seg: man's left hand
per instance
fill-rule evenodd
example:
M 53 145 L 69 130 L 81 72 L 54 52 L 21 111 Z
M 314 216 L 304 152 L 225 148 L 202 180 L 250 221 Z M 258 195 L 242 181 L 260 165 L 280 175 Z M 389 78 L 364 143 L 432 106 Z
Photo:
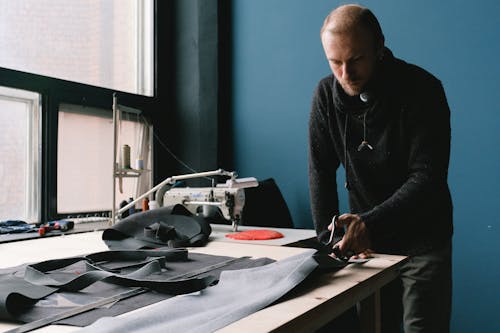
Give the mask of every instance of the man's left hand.
M 338 242 L 339 248 L 342 253 L 347 253 L 345 252 L 351 251 L 355 254 L 359 254 L 370 253 L 371 243 L 368 230 L 365 224 L 361 219 L 359 215 L 355 214 L 343 214 L 337 219 L 336 226 L 341 227 L 348 226 L 345 234 L 341 241 Z

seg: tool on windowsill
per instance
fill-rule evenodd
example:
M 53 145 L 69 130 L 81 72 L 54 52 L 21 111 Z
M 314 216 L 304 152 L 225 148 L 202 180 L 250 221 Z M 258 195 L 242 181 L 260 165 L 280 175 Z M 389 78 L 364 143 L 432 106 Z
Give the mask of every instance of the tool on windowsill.
M 40 226 L 38 230 L 39 236 L 43 236 L 49 232 L 54 230 L 58 230 L 64 232 L 70 230 L 74 228 L 74 222 L 69 220 L 59 220 L 55 221 L 52 221 Z

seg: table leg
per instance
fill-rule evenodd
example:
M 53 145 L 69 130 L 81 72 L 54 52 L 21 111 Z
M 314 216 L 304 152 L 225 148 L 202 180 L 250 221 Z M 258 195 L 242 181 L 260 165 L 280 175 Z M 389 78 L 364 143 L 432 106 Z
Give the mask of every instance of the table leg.
M 380 290 L 376 290 L 376 291 L 365 299 L 359 302 L 359 307 L 360 327 L 362 333 L 381 333 L 381 320 L 380 297 Z

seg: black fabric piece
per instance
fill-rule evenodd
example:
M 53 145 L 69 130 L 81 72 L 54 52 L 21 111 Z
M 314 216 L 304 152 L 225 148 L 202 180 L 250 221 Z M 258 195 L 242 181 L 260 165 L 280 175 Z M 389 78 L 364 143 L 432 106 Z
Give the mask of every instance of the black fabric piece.
M 343 260 L 334 258 L 329 255 L 333 253 L 332 246 L 320 242 L 315 238 L 301 240 L 300 241 L 286 245 L 291 247 L 310 248 L 318 250 L 313 256 L 318 264 L 316 271 L 321 272 L 330 272 L 338 270 L 348 265 L 350 263 L 346 260 Z M 341 239 L 334 237 L 334 244 Z
M 256 187 L 245 188 L 245 204 L 242 213 L 242 225 L 251 226 L 290 228 L 294 227 L 291 215 L 287 204 L 277 184 L 273 178 L 269 178 L 258 182 L 260 184 Z
M 168 243 L 168 241 L 176 238 L 176 234 L 175 227 L 168 225 L 163 222 L 158 222 L 144 228 L 144 236 L 147 238 L 151 238 L 163 242 Z
M 164 281 L 145 277 L 152 276 L 156 273 L 161 273 L 161 269 L 166 267 L 165 264 L 171 257 L 175 260 L 187 260 L 187 250 L 143 250 L 136 253 L 133 251 L 112 251 L 108 253 L 102 252 L 87 256 L 45 261 L 37 264 L 27 265 L 23 279 L 35 285 L 43 285 L 69 291 L 79 291 L 98 281 L 102 281 L 123 286 L 136 287 L 143 287 L 160 292 L 174 295 L 181 294 L 203 289 L 208 285 L 213 282 L 213 279 L 193 279 L 177 281 Z M 98 264 L 94 264 L 92 258 L 101 260 L 131 260 L 144 259 L 152 256 L 154 259 L 145 263 L 143 266 L 129 273 L 121 274 L 102 269 Z M 80 261 L 84 261 L 86 265 L 85 269 L 85 273 L 80 273 L 75 277 L 73 273 L 68 276 L 55 279 L 51 277 L 46 273 L 53 270 L 65 268 Z
M 79 274 L 76 278 L 72 276 L 61 281 L 56 280 L 28 265 L 25 272 L 25 280 L 34 284 L 40 284 L 68 291 L 79 291 L 98 281 L 106 282 L 124 286 L 137 287 L 143 287 L 160 292 L 171 294 L 181 294 L 191 292 L 202 289 L 214 281 L 206 281 L 202 279 L 197 279 L 177 281 L 166 281 L 146 279 L 156 273 L 161 273 L 162 265 L 158 260 L 153 260 L 129 274 L 124 275 L 102 270 L 95 266 L 86 262 L 86 273 Z
M 97 309 L 59 322 L 57 323 L 63 323 L 80 326 L 85 326 L 90 324 L 99 318 L 105 316 L 112 316 L 127 312 L 132 310 L 170 298 L 172 296 L 151 291 L 119 302 L 114 305 L 110 308 Z M 180 262 L 168 266 L 174 271 L 178 272 L 187 270 L 191 271 L 202 267 L 226 260 L 231 257 L 203 255 L 204 254 L 190 254 L 191 260 L 186 263 Z M 268 258 L 260 258 L 258 259 L 247 259 L 243 261 L 234 263 L 206 274 L 204 275 L 212 275 L 218 279 L 221 272 L 225 270 L 232 270 L 255 267 L 266 265 L 274 261 Z M 189 270 L 184 266 L 190 266 Z
M 44 286 L 35 286 L 21 278 L 9 274 L 7 275 L 0 275 L 0 284 L 1 288 L 0 295 L 0 319 L 5 320 L 11 320 L 16 318 L 20 313 L 36 303 L 39 300 L 57 291 L 57 288 L 53 288 Z
M 110 249 L 139 249 L 143 248 L 172 247 L 202 246 L 205 245 L 211 232 L 210 224 L 202 217 L 193 215 L 182 205 L 174 205 L 176 206 L 164 207 L 131 215 L 110 228 L 104 230 L 102 238 Z
M 166 281 L 187 272 L 192 272 L 211 265 L 227 261 L 229 257 L 189 253 L 183 249 L 170 249 L 164 248 L 156 250 L 118 251 L 107 251 L 90 254 L 86 256 L 51 260 L 29 265 L 24 265 L 0 270 L 0 319 L 30 322 L 64 311 L 76 306 L 90 303 L 103 298 L 115 295 L 147 283 L 168 285 Z M 89 325 L 100 317 L 116 315 L 172 297 L 173 293 L 166 293 L 165 288 L 157 288 L 158 292 L 153 290 L 118 302 L 109 306 L 93 310 L 58 322 L 79 326 Z M 174 282 L 194 286 L 192 282 L 196 280 L 206 282 L 205 287 L 216 281 L 221 271 L 261 266 L 274 261 L 267 258 L 245 259 L 197 276 L 197 279 L 189 279 Z M 113 278 L 101 279 L 87 285 L 87 280 L 76 282 L 79 276 L 90 273 L 95 274 L 102 276 L 116 276 L 111 273 L 130 277 L 129 281 L 139 282 L 134 284 L 122 283 Z M 51 286 L 37 285 L 26 281 L 26 276 L 33 282 L 41 282 L 59 286 L 68 282 L 74 286 L 65 290 Z M 196 290 L 184 290 L 187 292 Z
M 27 265 L 17 271 L 5 270 L 4 274 L 0 274 L 0 319 L 15 319 L 21 311 L 33 305 L 36 301 L 49 295 L 59 290 L 78 291 L 88 287 L 93 284 L 100 281 L 122 286 L 133 287 L 143 287 L 163 293 L 174 295 L 191 292 L 203 289 L 215 281 L 214 277 L 210 276 L 174 281 L 167 281 L 160 275 L 170 257 L 174 261 L 187 260 L 187 250 L 167 249 L 166 250 L 144 251 L 122 251 L 100 252 L 88 256 L 67 258 L 56 260 L 50 260 L 34 264 Z M 143 260 L 149 257 L 157 259 L 148 261 L 142 267 L 130 269 L 131 265 L 126 265 L 126 271 L 114 273 L 100 267 L 92 258 L 98 261 L 115 259 L 129 261 L 138 259 Z M 83 267 L 76 270 L 66 270 L 79 263 L 83 263 Z
M 314 254 L 313 258 L 315 259 L 319 266 L 318 266 L 317 270 L 324 272 L 329 272 L 336 271 L 348 265 L 348 261 L 334 258 L 328 254 L 326 253 L 319 252 L 315 254 Z

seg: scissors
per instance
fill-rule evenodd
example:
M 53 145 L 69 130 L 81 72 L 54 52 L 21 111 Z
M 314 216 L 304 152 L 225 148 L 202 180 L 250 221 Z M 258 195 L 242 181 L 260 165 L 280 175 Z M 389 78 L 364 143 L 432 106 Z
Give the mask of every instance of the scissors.
M 349 258 L 354 254 L 352 251 L 348 251 L 344 256 L 341 252 L 338 244 L 337 244 L 333 246 L 332 251 L 336 258 L 340 260 L 345 262 L 349 261 Z M 332 219 L 331 226 L 332 226 L 330 236 L 328 241 L 326 244 L 327 246 L 332 244 L 335 228 L 336 222 L 338 218 L 335 214 Z
M 326 245 L 331 245 L 334 236 L 335 226 L 337 219 L 337 215 L 334 215 L 332 219 L 331 226 L 332 226 L 330 236 L 328 242 L 327 241 Z

